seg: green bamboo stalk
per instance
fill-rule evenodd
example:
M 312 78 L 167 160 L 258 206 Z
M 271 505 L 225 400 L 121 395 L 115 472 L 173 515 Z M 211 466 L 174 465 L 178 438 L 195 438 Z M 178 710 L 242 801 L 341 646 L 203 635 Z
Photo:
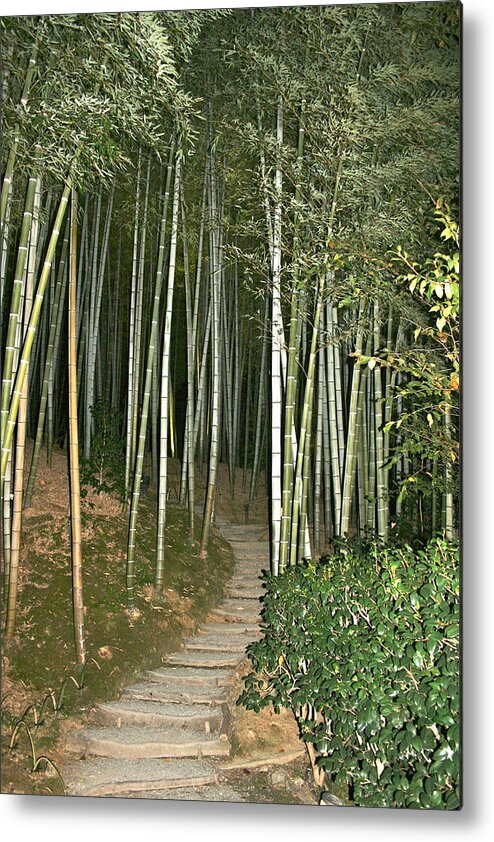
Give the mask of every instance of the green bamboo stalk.
M 322 274 L 318 282 L 313 327 L 309 355 L 308 367 L 303 402 L 295 476 L 295 483 L 291 515 L 290 554 L 289 563 L 293 567 L 300 561 L 299 548 L 305 533 L 306 523 L 302 522 L 301 513 L 307 512 L 307 498 L 310 452 L 315 365 L 316 361 L 319 329 L 325 282 L 325 274 Z
M 66 285 L 63 281 L 65 279 L 67 266 L 68 234 L 68 229 L 67 229 L 62 249 L 62 254 L 58 270 L 58 274 L 62 276 L 62 281 L 60 300 L 58 305 L 55 332 L 53 343 L 53 351 L 51 357 L 51 363 L 48 372 L 48 403 L 49 411 L 47 414 L 46 432 L 47 452 L 47 463 L 51 468 L 52 462 L 53 428 L 54 424 L 53 393 L 53 387 L 57 363 L 59 355 L 58 354 L 64 308 L 66 289 Z
M 98 256 L 96 245 L 94 251 L 94 258 L 93 282 L 91 290 L 94 295 L 90 312 L 90 324 L 88 365 L 87 374 L 86 413 L 90 412 L 95 402 L 95 375 L 96 359 L 101 360 L 101 354 L 97 355 L 98 342 L 100 335 L 99 327 L 105 272 L 105 266 L 107 259 L 115 184 L 113 182 L 107 205 L 105 222 L 103 234 L 101 252 Z M 91 420 L 87 415 L 87 425 L 85 441 L 85 459 L 89 458 L 91 441 Z M 97 230 L 99 231 L 99 214 L 98 216 Z M 97 264 L 96 257 L 100 257 Z
M 66 265 L 66 259 L 69 241 L 69 230 L 66 229 L 60 257 L 55 287 L 54 300 L 52 305 L 50 327 L 47 348 L 39 409 L 37 430 L 28 479 L 24 500 L 24 508 L 30 508 L 33 494 L 38 465 L 42 447 L 48 401 L 49 385 L 53 364 L 57 327 L 61 322 L 64 285 L 64 276 Z
M 343 479 L 342 504 L 340 526 L 340 535 L 344 536 L 348 534 L 349 529 L 352 503 L 354 491 L 357 444 L 357 430 L 358 402 L 361 374 L 361 366 L 357 360 L 362 354 L 363 328 L 363 318 L 365 307 L 365 300 L 361 297 L 359 305 L 357 332 L 355 346 L 356 361 L 353 368 L 350 401 L 346 449 Z
M 343 441 L 343 417 L 341 401 L 341 386 L 339 366 L 336 365 L 336 359 L 339 359 L 339 350 L 334 343 L 334 311 L 329 301 L 326 310 L 326 319 L 329 342 L 326 355 L 327 383 L 328 401 L 327 405 L 329 436 L 329 447 L 331 463 L 331 477 L 334 506 L 334 516 L 335 532 L 339 534 L 341 515 L 342 497 L 341 481 L 343 462 L 340 462 L 341 454 L 340 440 Z
M 186 466 L 187 498 L 189 517 L 189 532 L 191 540 L 194 541 L 195 521 L 195 460 L 194 437 L 193 433 L 195 409 L 194 403 L 195 387 L 195 348 L 193 328 L 192 298 L 189 266 L 188 241 L 185 206 L 182 202 L 182 217 L 183 231 L 182 235 L 184 256 L 184 279 L 186 303 L 187 356 L 187 391 L 186 424 L 183 461 Z
M 220 314 L 221 310 L 220 295 L 222 263 L 220 232 L 221 221 L 219 214 L 217 195 L 217 187 L 214 155 L 211 150 L 209 162 L 210 184 L 209 194 L 210 198 L 210 236 L 211 260 L 210 275 L 212 310 L 212 326 L 211 419 L 210 448 L 207 486 L 199 554 L 203 557 L 207 556 L 210 527 L 213 519 L 216 481 L 219 454 L 220 388 L 221 328 L 220 323 L 221 319 Z
M 155 576 L 155 588 L 158 593 L 163 590 L 165 574 L 165 536 L 166 514 L 167 484 L 167 470 L 169 431 L 169 421 L 172 416 L 170 405 L 170 398 L 171 394 L 169 373 L 170 367 L 170 350 L 176 259 L 176 254 L 178 234 L 178 223 L 181 175 L 181 150 L 178 150 L 176 158 L 172 214 L 172 221 L 165 316 L 161 370 L 160 429 L 159 464 L 157 542 Z
M 130 476 L 134 463 L 132 444 L 134 439 L 133 431 L 134 405 L 135 332 L 136 303 L 137 289 L 138 241 L 140 206 L 141 148 L 139 150 L 136 184 L 133 247 L 130 300 L 129 317 L 129 355 L 127 389 L 126 449 L 125 460 L 125 495 L 127 500 L 130 487 Z
M 257 402 L 255 431 L 254 442 L 254 453 L 251 480 L 249 495 L 249 502 L 253 501 L 257 495 L 261 463 L 262 445 L 262 441 L 264 434 L 263 418 L 265 418 L 265 403 L 266 379 L 265 375 L 267 362 L 268 346 L 268 336 L 267 331 L 264 331 L 261 353 Z M 267 324 L 269 312 L 269 297 L 265 298 L 265 311 L 263 324 Z
M 148 160 L 145 183 L 143 213 L 139 251 L 139 257 L 137 273 L 137 283 L 136 310 L 134 328 L 135 335 L 134 344 L 133 387 L 133 405 L 132 428 L 131 464 L 134 465 L 137 445 L 138 414 L 141 386 L 141 357 L 142 335 L 142 320 L 144 285 L 144 268 L 146 245 L 147 222 L 149 198 L 151 157 L 149 155 Z
M 71 182 L 69 177 L 65 185 L 60 201 L 39 280 L 34 302 L 18 367 L 11 398 L 8 417 L 5 430 L 5 434 L 2 439 L 2 454 L 0 479 L 2 494 L 6 470 L 11 448 L 23 384 L 27 373 L 27 369 L 45 292 L 60 232 L 64 219 L 71 188 Z
M 368 458 L 369 450 L 367 420 L 367 409 L 366 405 L 367 397 L 368 366 L 364 366 L 362 371 L 358 406 L 357 435 L 358 446 L 357 461 L 358 501 L 359 525 L 359 533 L 363 534 L 367 527 L 367 513 L 368 503 L 367 499 L 368 489 Z M 365 355 L 370 357 L 372 353 L 372 340 L 370 334 L 366 341 Z
M 26 426 L 28 395 L 28 375 L 23 384 L 21 397 L 19 405 L 19 415 L 17 429 L 14 486 L 12 516 L 12 539 L 6 579 L 7 601 L 5 639 L 11 639 L 15 633 L 17 602 L 22 519 L 23 484 L 25 452 Z M 39 231 L 39 213 L 41 185 L 38 177 L 36 185 L 27 268 L 23 323 L 24 333 L 27 329 L 32 305 L 37 244 Z M 4 561 L 7 565 L 7 556 Z
M 316 428 L 314 462 L 314 505 L 313 528 L 313 539 L 314 555 L 320 554 L 321 518 L 320 514 L 321 510 L 321 500 L 323 460 L 323 415 L 324 387 L 324 351 L 322 338 L 322 334 L 324 311 L 321 314 L 321 328 L 319 332 L 319 349 L 317 361 L 317 395 Z
M 375 414 L 372 410 L 374 403 L 374 380 L 368 379 L 368 396 L 366 408 L 367 412 L 369 449 L 368 458 L 367 504 L 367 513 L 366 518 L 368 530 L 375 532 L 377 528 L 376 509 L 376 501 L 377 497 L 376 484 L 376 449 Z
M 327 378 L 327 361 L 326 354 L 322 354 L 321 359 L 321 364 L 323 368 L 323 388 L 324 392 L 322 426 L 323 454 L 323 478 L 324 482 L 323 486 L 324 494 L 323 498 L 324 506 L 324 534 L 326 544 L 329 544 L 331 536 L 331 530 L 335 521 L 332 512 L 333 501 L 332 486 L 331 460 L 330 439 L 329 410 L 329 394 Z M 339 522 L 334 530 L 339 529 Z
M 281 308 L 281 291 L 280 287 L 281 265 L 281 230 L 282 174 L 280 157 L 283 140 L 283 103 L 279 96 L 277 112 L 277 157 L 274 182 L 275 192 L 275 201 L 273 223 L 272 280 L 271 358 L 271 558 L 271 573 L 277 576 L 279 572 L 282 506 L 282 395 L 281 350 L 283 323 Z
M 283 571 L 287 565 L 289 550 L 289 540 L 291 525 L 291 504 L 293 492 L 293 479 L 297 452 L 293 445 L 292 437 L 294 426 L 297 395 L 299 357 L 302 331 L 302 305 L 300 296 L 298 272 L 294 270 L 292 289 L 289 338 L 287 361 L 286 388 L 285 393 L 284 447 L 282 489 L 282 509 L 280 539 L 280 570 Z
M 29 177 L 18 248 L 12 291 L 3 368 L 1 410 L 1 434 L 3 439 L 5 433 L 12 389 L 12 384 L 15 373 L 15 364 L 18 353 L 18 347 L 16 343 L 16 338 L 20 321 L 23 301 L 23 289 L 33 214 L 33 210 L 37 181 L 37 174 L 33 171 Z
M 84 407 L 85 411 L 84 428 L 84 457 L 87 461 L 90 457 L 92 424 L 91 410 L 94 402 L 94 372 L 96 349 L 96 343 L 93 343 L 93 335 L 98 279 L 98 262 L 100 231 L 100 223 L 102 199 L 102 190 L 101 185 L 98 190 L 91 242 L 91 265 L 87 295 L 88 299 L 87 304 L 86 319 L 85 372 L 84 384 L 85 388 L 85 396 Z
M 388 527 L 388 508 L 385 490 L 385 482 L 384 475 L 385 471 L 384 458 L 383 417 L 382 371 L 380 366 L 376 365 L 373 370 L 374 378 L 374 408 L 375 420 L 376 454 L 377 496 L 377 527 L 378 535 L 383 541 L 387 541 Z M 378 355 L 380 347 L 380 310 L 379 303 L 376 299 L 374 303 L 374 353 Z

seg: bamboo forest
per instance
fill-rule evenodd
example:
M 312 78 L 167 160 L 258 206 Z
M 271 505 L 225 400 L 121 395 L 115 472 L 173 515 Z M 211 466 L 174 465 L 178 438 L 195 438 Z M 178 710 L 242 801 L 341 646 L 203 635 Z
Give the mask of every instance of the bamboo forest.
M 440 1 L 0 17 L 2 114 L 1 251 L 2 792 L 441 810 L 460 809 L 460 268 L 460 4 Z

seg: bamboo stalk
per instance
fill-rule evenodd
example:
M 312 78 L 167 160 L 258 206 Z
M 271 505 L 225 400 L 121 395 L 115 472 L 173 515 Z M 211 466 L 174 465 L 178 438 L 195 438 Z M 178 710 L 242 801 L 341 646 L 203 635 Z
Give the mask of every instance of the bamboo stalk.
M 23 481 L 25 452 L 26 426 L 28 395 L 28 375 L 23 384 L 19 408 L 19 413 L 16 442 L 16 449 L 14 487 L 12 514 L 12 539 L 6 580 L 7 600 L 5 637 L 9 640 L 15 633 L 18 585 L 18 578 L 22 522 Z M 27 270 L 23 324 L 25 333 L 28 324 L 32 305 L 37 244 L 39 231 L 39 210 L 41 186 L 39 177 L 36 185 Z
M 359 305 L 357 332 L 355 347 L 356 361 L 353 368 L 347 438 L 343 482 L 342 503 L 340 527 L 340 534 L 344 536 L 348 534 L 349 528 L 354 489 L 357 446 L 357 434 L 358 402 L 361 374 L 361 367 L 358 360 L 362 353 L 363 327 L 363 318 L 365 306 L 365 300 L 361 297 Z
M 70 504 L 73 614 L 76 658 L 78 663 L 84 664 L 86 660 L 82 560 L 79 459 L 77 388 L 77 317 L 76 313 L 77 287 L 77 194 L 74 188 L 71 194 L 70 227 L 69 297 L 68 334 L 68 381 L 69 419 L 69 457 L 70 479 Z
M 277 157 L 274 183 L 276 196 L 273 223 L 272 282 L 271 358 L 271 562 L 271 573 L 278 576 L 279 570 L 282 505 L 282 391 L 281 368 L 281 340 L 283 329 L 281 306 L 281 228 L 282 174 L 280 157 L 283 140 L 283 105 L 279 96 L 277 112 Z
M 24 501 L 24 509 L 31 506 L 34 487 L 41 451 L 46 418 L 46 411 L 48 403 L 50 379 L 53 365 L 57 327 L 61 324 L 64 287 L 64 274 L 66 266 L 66 259 L 69 242 L 69 231 L 67 228 L 62 246 L 56 281 L 51 316 L 49 333 L 46 353 L 43 379 L 39 409 L 37 430 Z
M 171 331 L 178 232 L 178 222 L 181 176 L 181 150 L 179 149 L 176 156 L 172 214 L 172 221 L 168 275 L 168 282 L 165 311 L 165 319 L 161 371 L 159 467 L 158 492 L 158 509 L 157 542 L 155 576 L 155 588 L 160 593 L 164 586 L 165 564 L 165 535 L 167 484 L 167 474 L 169 419 L 171 415 L 170 408 L 170 380 L 169 376 Z
M 217 200 L 217 188 L 214 156 L 211 150 L 209 163 L 210 169 L 210 218 L 211 234 L 210 238 L 211 258 L 210 278 L 212 307 L 212 334 L 211 409 L 211 428 L 208 479 L 199 554 L 204 558 L 207 554 L 210 528 L 214 512 L 215 490 L 219 450 L 220 388 L 220 341 L 221 337 L 220 324 L 220 299 L 221 267 L 222 263 L 220 249 L 220 223 Z

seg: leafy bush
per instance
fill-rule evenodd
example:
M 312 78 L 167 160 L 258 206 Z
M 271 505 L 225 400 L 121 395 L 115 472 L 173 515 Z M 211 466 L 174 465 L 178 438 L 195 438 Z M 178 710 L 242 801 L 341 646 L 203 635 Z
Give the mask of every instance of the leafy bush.
M 352 542 L 341 542 L 332 556 L 288 570 L 280 577 L 267 576 L 267 592 L 264 602 L 264 637 L 248 649 L 255 670 L 245 678 L 245 689 L 237 703 L 257 711 L 272 701 L 276 709 L 287 707 L 293 709 L 314 764 L 319 784 L 327 774 L 335 784 L 348 785 L 350 797 L 358 806 L 374 806 L 455 809 L 459 807 L 459 580 L 458 547 L 438 538 L 416 552 L 410 547 L 384 548 L 376 544 L 352 546 Z
M 125 456 L 122 440 L 119 432 L 121 425 L 120 413 L 115 410 L 108 401 L 101 399 L 91 408 L 91 412 L 93 428 L 91 442 L 91 451 L 89 459 L 81 459 L 81 485 L 83 489 L 89 487 L 100 493 L 105 492 L 118 494 L 123 501 L 125 494 Z

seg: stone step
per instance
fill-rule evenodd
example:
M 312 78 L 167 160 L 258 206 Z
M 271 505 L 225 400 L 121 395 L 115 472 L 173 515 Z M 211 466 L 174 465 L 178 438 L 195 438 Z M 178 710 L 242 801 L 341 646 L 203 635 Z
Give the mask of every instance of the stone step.
M 228 624 L 238 623 L 244 625 L 257 623 L 260 619 L 260 613 L 257 611 L 245 612 L 241 615 L 237 610 L 228 608 L 219 608 L 211 610 L 210 617 L 215 621 L 221 621 Z M 254 605 L 253 600 L 252 603 Z
M 181 798 L 177 788 L 202 787 L 217 783 L 217 773 L 212 765 L 201 760 L 163 759 L 137 760 L 102 758 L 94 758 L 86 762 L 75 765 L 66 772 L 68 794 L 82 796 L 115 796 L 132 795 L 139 793 L 140 797 L 148 797 L 149 792 L 158 793 L 166 790 L 170 798 L 174 797 L 172 793 L 176 791 L 175 797 Z
M 176 790 L 159 790 L 154 792 L 144 793 L 131 793 L 128 797 L 139 798 L 144 798 L 156 800 L 203 801 L 235 803 L 233 802 L 245 802 L 247 799 L 230 786 L 224 783 L 220 783 L 213 785 L 203 786 L 197 789 L 192 787 L 183 788 Z
M 248 553 L 251 552 L 260 554 L 263 553 L 269 555 L 270 546 L 268 541 L 248 540 L 237 540 L 230 542 L 236 556 L 238 553 L 243 551 Z
M 254 609 L 260 612 L 261 608 L 260 601 L 257 607 L 252 604 L 252 599 L 225 597 L 218 606 L 219 609 L 233 609 L 241 615 L 244 612 L 252 613 Z
M 94 756 L 130 759 L 170 758 L 217 756 L 230 756 L 230 745 L 226 734 L 220 735 L 176 728 L 169 730 L 134 727 L 120 728 L 96 727 L 71 732 L 68 736 L 66 745 L 67 751 L 75 753 L 80 757 Z
M 253 543 L 266 544 L 266 530 L 258 527 L 253 528 L 248 531 L 244 528 L 240 527 L 238 529 L 226 528 L 221 530 L 222 537 L 234 547 L 238 543 Z
M 99 704 L 96 709 L 97 717 L 100 722 L 114 725 L 119 728 L 128 725 L 145 725 L 153 727 L 168 728 L 172 727 L 183 728 L 193 728 L 212 731 L 220 727 L 223 718 L 220 710 L 207 705 L 192 705 L 180 703 L 161 703 L 157 701 L 134 699 L 123 699 L 118 701 Z
M 148 681 L 156 682 L 169 687 L 174 687 L 178 684 L 186 683 L 189 687 L 202 687 L 215 688 L 232 686 L 236 680 L 229 669 L 197 668 L 186 666 L 174 666 L 170 665 L 145 672 L 144 676 Z
M 228 581 L 228 585 L 250 585 L 253 587 L 260 586 L 264 580 L 261 570 L 247 570 L 239 566 L 233 575 Z
M 265 594 L 265 590 L 262 588 L 255 588 L 244 586 L 229 586 L 226 590 L 226 594 L 230 597 L 236 598 L 260 600 Z
M 211 635 L 198 635 L 187 640 L 184 647 L 186 651 L 232 652 L 242 655 L 246 648 L 249 644 L 249 640 L 246 636 L 229 634 L 229 636 L 221 635 Z
M 235 572 L 237 573 L 255 576 L 259 576 L 265 572 L 269 572 L 269 559 L 265 556 L 260 556 L 258 557 L 241 555 L 235 556 L 236 563 Z
M 205 623 L 197 629 L 197 634 L 204 635 L 212 634 L 226 636 L 233 634 L 237 636 L 242 635 L 247 641 L 259 637 L 261 632 L 259 623 L 243 623 L 214 622 L 210 621 Z
M 122 692 L 123 697 L 153 701 L 167 704 L 174 703 L 183 703 L 192 705 L 207 704 L 219 704 L 226 700 L 226 688 L 190 685 L 186 682 L 169 686 L 153 681 L 147 681 L 125 688 Z
M 240 594 L 244 591 L 249 592 L 256 590 L 259 592 L 258 600 L 265 596 L 266 590 L 262 584 L 258 580 L 257 582 L 253 581 L 254 582 L 231 582 L 228 586 L 228 590 L 232 590 L 239 591 Z M 227 593 L 226 593 L 224 598 L 229 599 L 233 598 L 238 599 L 238 596 L 233 597 Z M 243 597 L 247 599 L 250 597 Z
M 185 651 L 167 656 L 167 662 L 173 665 L 199 667 L 226 667 L 235 668 L 241 659 L 241 654 L 237 652 L 228 652 L 192 651 Z
M 226 612 L 231 614 L 240 618 L 249 618 L 250 621 L 256 621 L 260 619 L 262 606 L 260 600 L 256 600 L 234 597 L 224 598 L 217 608 L 211 610 L 210 614 L 214 616 L 216 612 Z
M 182 802 L 190 800 L 200 802 L 225 802 L 232 803 L 249 801 L 245 797 L 238 793 L 237 790 L 225 783 L 221 783 L 199 787 L 200 788 L 189 787 L 176 790 L 172 789 L 146 793 L 131 793 L 125 797 L 154 800 L 174 800 Z

